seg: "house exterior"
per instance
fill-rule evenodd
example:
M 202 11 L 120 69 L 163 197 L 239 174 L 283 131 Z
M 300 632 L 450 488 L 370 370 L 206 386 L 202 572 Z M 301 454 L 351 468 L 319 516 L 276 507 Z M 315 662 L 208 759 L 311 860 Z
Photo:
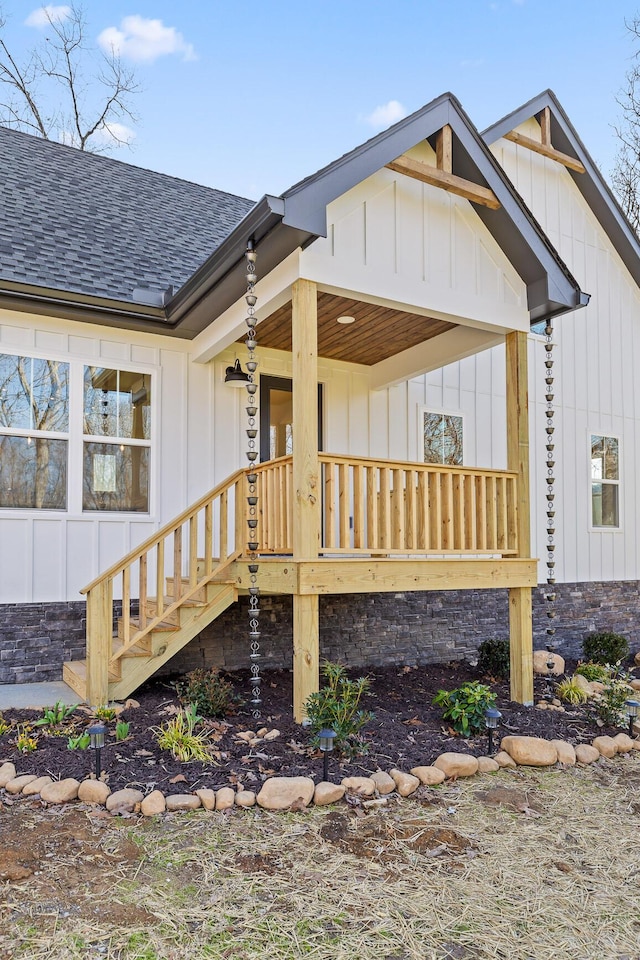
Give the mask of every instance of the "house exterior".
M 125 694 L 154 672 L 212 663 L 232 668 L 248 664 L 251 569 L 257 562 L 262 663 L 294 667 L 294 711 L 301 719 L 304 699 L 317 685 L 320 654 L 365 663 L 450 659 L 467 655 L 487 636 L 511 635 L 513 699 L 531 700 L 532 592 L 537 636 L 544 567 L 535 562 L 546 545 L 544 346 L 530 326 L 554 322 L 557 366 L 557 513 L 559 637 L 570 643 L 594 596 L 603 598 L 592 625 L 609 627 L 637 591 L 637 528 L 632 469 L 637 428 L 633 386 L 638 245 L 556 99 L 547 93 L 480 136 L 454 97 L 448 93 L 283 194 L 256 203 L 0 129 L 4 169 L 0 267 L 0 682 L 60 677 L 93 703 Z M 229 368 L 246 362 L 247 293 L 257 296 L 257 401 L 253 424 L 246 419 L 253 395 L 224 382 Z M 247 246 L 256 250 L 257 283 L 247 285 Z M 600 450 L 604 474 L 589 475 Z M 247 469 L 247 451 L 261 452 Z

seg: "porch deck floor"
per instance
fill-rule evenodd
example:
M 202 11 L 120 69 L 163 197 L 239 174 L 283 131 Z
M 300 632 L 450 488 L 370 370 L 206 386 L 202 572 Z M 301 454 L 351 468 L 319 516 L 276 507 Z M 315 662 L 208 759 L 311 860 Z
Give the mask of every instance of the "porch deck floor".
M 55 681 L 51 682 L 24 683 L 14 684 L 0 684 L 0 711 L 8 709 L 40 709 L 52 706 L 58 702 L 68 705 L 77 704 L 79 699 L 77 694 L 64 681 Z

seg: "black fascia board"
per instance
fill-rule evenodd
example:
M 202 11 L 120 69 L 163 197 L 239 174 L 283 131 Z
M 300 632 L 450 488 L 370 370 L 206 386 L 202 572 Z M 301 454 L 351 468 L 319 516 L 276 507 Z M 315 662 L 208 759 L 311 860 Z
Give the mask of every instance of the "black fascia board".
M 613 193 L 582 141 L 561 104 L 552 90 L 547 89 L 482 132 L 481 136 L 487 145 L 491 145 L 525 121 L 538 117 L 545 107 L 550 107 L 551 139 L 554 148 L 573 157 L 582 163 L 586 172 L 582 173 L 566 168 L 573 181 L 598 220 L 636 283 L 640 286 L 640 242 Z
M 318 236 L 327 236 L 326 209 L 329 203 L 424 139 L 432 139 L 446 123 L 451 126 L 455 138 L 453 173 L 492 189 L 502 206 L 496 211 L 475 203 L 475 210 L 526 284 L 531 322 L 582 306 L 585 302 L 585 295 L 491 153 L 459 102 L 451 93 L 445 93 L 416 112 L 291 188 L 283 194 L 285 208 L 283 222 Z

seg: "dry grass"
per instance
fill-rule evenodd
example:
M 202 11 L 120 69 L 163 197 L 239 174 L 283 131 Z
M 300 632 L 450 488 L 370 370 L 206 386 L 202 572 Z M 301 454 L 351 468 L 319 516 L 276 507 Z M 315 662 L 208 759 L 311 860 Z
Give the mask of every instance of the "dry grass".
M 640 956 L 639 864 L 637 842 L 640 808 L 640 759 L 637 755 L 566 772 L 504 772 L 432 789 L 423 801 L 399 801 L 360 817 L 344 805 L 297 814 L 244 813 L 179 815 L 154 822 L 91 820 L 77 852 L 39 861 L 40 874 L 5 888 L 4 916 L 0 917 L 0 956 L 33 960 L 149 960 L 181 958 L 224 960 L 375 960 L 638 960 Z M 25 806 L 1 814 L 0 827 L 15 818 L 42 817 Z M 93 882 L 85 861 L 93 859 Z

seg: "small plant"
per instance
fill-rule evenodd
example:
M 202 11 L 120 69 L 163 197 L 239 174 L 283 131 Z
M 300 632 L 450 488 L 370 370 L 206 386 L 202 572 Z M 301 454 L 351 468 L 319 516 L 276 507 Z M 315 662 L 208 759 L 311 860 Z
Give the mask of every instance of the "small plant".
M 195 728 L 203 718 L 198 715 L 195 704 L 190 704 L 173 718 L 160 726 L 152 728 L 158 745 L 163 749 L 170 750 L 174 758 L 183 762 L 194 760 L 202 762 L 214 762 L 211 752 L 212 746 L 206 733 L 202 732 L 196 733 Z
M 443 709 L 443 718 L 448 721 L 456 732 L 466 737 L 482 732 L 486 729 L 485 712 L 490 707 L 494 707 L 496 702 L 496 696 L 487 685 L 474 681 L 464 683 L 458 688 L 451 691 L 439 690 L 432 702 Z
M 32 735 L 32 727 L 26 724 L 19 724 L 17 730 L 16 749 L 22 753 L 27 753 L 34 752 L 37 748 L 37 738 Z
M 559 683 L 556 688 L 556 694 L 559 699 L 570 704 L 578 704 L 585 703 L 588 699 L 588 695 L 584 689 L 578 684 L 574 678 L 567 678 Z
M 126 722 L 121 720 L 116 723 L 115 733 L 116 741 L 119 742 L 126 740 L 129 734 L 130 726 L 129 722 Z
M 65 706 L 61 701 L 57 701 L 54 706 L 44 710 L 43 716 L 34 723 L 34 726 L 45 726 L 56 727 L 60 726 L 63 722 L 71 717 L 77 708 L 77 705 Z
M 600 720 L 605 724 L 611 726 L 626 727 L 627 721 L 625 702 L 630 696 L 627 675 L 619 675 L 608 680 L 603 690 L 594 700 L 595 711 Z
M 200 713 L 205 717 L 223 717 L 233 711 L 239 702 L 239 697 L 234 693 L 233 685 L 222 677 L 216 667 L 209 670 L 197 669 L 186 675 L 186 680 L 175 685 L 182 703 L 195 705 Z
M 585 636 L 583 643 L 583 652 L 588 661 L 603 665 L 619 663 L 629 657 L 629 643 L 624 636 L 611 632 L 595 632 Z
M 69 736 L 67 742 L 67 748 L 70 750 L 87 750 L 90 744 L 90 735 L 87 733 L 83 733 L 76 736 Z
M 598 663 L 585 662 L 578 665 L 575 671 L 575 673 L 583 676 L 589 682 L 597 681 L 603 683 L 607 682 L 611 675 L 611 671 L 609 667 Z
M 0 714 L 0 736 L 10 731 L 12 727 L 11 723 L 5 721 L 1 713 Z
M 348 679 L 345 667 L 338 663 L 324 661 L 320 670 L 327 684 L 318 692 L 311 694 L 305 703 L 305 710 L 315 737 L 312 741 L 317 746 L 317 734 L 324 728 L 333 729 L 336 734 L 334 745 L 344 756 L 355 756 L 366 751 L 366 745 L 360 735 L 362 729 L 374 716 L 373 712 L 361 709 L 361 700 L 370 687 L 370 679 L 361 676 L 355 680 Z
M 94 715 L 96 719 L 106 723 L 113 721 L 117 714 L 116 709 L 107 705 L 103 705 L 96 708 L 94 712 Z
M 478 647 L 478 668 L 482 675 L 488 675 L 500 679 L 508 679 L 510 672 L 510 647 L 508 639 L 500 638 L 484 640 Z

